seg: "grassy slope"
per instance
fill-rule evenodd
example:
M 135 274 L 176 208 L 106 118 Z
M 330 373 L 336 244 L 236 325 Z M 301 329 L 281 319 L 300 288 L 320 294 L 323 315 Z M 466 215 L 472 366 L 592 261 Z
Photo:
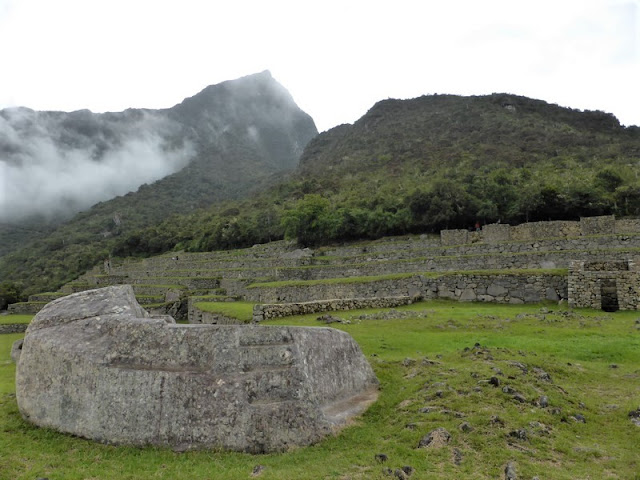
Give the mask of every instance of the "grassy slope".
M 254 303 L 252 302 L 244 302 L 240 301 L 232 302 L 212 302 L 199 302 L 194 305 L 202 311 L 215 313 L 234 318 L 246 323 L 251 322 Z
M 13 314 L 9 315 L 4 315 L 0 316 L 0 324 L 25 324 L 30 322 L 34 315 L 28 314 Z
M 107 446 L 30 426 L 21 419 L 15 403 L 13 380 L 15 366 L 8 362 L 10 344 L 21 335 L 0 335 L 0 479 L 31 479 L 45 476 L 51 479 L 132 479 L 155 478 L 178 479 L 208 478 L 225 479 L 249 478 L 254 465 L 265 465 L 261 479 L 383 479 L 382 468 L 412 465 L 416 470 L 411 479 L 502 478 L 506 462 L 515 461 L 519 478 L 575 479 L 580 478 L 638 478 L 639 465 L 634 445 L 640 444 L 640 429 L 628 421 L 628 411 L 637 408 L 640 395 L 640 332 L 634 322 L 638 312 L 621 312 L 613 314 L 591 311 L 559 314 L 540 314 L 540 307 L 428 302 L 397 309 L 420 312 L 408 319 L 359 319 L 360 311 L 337 314 L 352 321 L 350 325 L 338 325 L 357 339 L 381 381 L 381 397 L 356 424 L 318 445 L 281 454 L 256 456 L 216 452 L 195 452 L 180 454 L 154 448 L 142 449 Z M 437 449 L 416 449 L 419 438 L 440 425 L 452 434 L 451 444 Z M 508 385 L 532 400 L 547 394 L 551 406 L 547 409 L 517 402 L 500 389 Z M 316 315 L 280 320 L 280 324 L 317 325 Z M 508 435 L 515 429 L 526 429 L 529 439 L 521 441 Z M 550 374 L 552 382 L 543 381 L 532 369 L 538 366 Z M 390 460 L 382 466 L 373 459 L 377 453 L 385 453 Z M 485 382 L 494 375 L 501 379 L 502 387 L 495 388 Z M 465 420 L 474 428 L 466 434 L 457 428 Z M 587 423 L 578 423 L 570 418 L 578 412 L 585 416 Z M 453 462 L 455 448 L 463 456 L 460 466 Z M 509 362 L 520 362 L 528 367 L 527 374 Z M 491 423 L 492 414 L 504 421 L 504 426 Z M 425 406 L 435 407 L 431 413 L 419 412 Z M 550 412 L 553 406 L 562 409 L 556 416 Z M 439 363 L 423 363 L 424 357 Z M 465 415 L 460 418 L 444 409 Z

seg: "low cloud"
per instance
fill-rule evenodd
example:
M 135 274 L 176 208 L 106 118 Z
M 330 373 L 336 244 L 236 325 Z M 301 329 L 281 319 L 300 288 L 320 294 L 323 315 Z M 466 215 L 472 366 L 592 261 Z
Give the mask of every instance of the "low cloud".
M 191 143 L 183 141 L 178 125 L 158 115 L 139 111 L 99 115 L 87 111 L 68 114 L 54 113 L 40 113 L 25 109 L 13 109 L 0 112 L 0 221 L 12 222 L 38 215 L 48 217 L 67 216 L 87 208 L 96 203 L 136 190 L 141 184 L 153 182 L 184 167 L 193 155 Z

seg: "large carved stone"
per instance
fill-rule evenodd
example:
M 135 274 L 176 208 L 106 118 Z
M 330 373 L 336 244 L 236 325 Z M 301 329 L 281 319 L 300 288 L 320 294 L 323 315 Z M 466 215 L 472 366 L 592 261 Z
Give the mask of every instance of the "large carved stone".
M 34 424 L 108 443 L 167 446 L 177 450 L 220 447 L 237 451 L 260 452 L 281 451 L 296 445 L 307 445 L 317 441 L 366 408 L 377 396 L 377 379 L 358 346 L 347 333 L 328 328 L 226 325 L 178 325 L 170 318 L 150 318 L 137 303 L 130 286 L 116 286 L 78 293 L 51 302 L 34 318 L 27 331 L 17 367 L 16 390 L 19 409 L 23 417 Z

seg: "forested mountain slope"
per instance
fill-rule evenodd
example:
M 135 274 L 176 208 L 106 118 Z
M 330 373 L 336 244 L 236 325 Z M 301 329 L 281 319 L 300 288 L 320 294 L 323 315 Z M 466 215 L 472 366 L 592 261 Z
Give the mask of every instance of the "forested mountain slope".
M 173 249 L 194 251 L 235 248 L 285 237 L 310 245 L 409 233 L 436 232 L 443 228 L 471 228 L 477 223 L 517 223 L 540 220 L 567 219 L 612 213 L 620 217 L 640 214 L 640 128 L 622 127 L 614 116 L 601 112 L 582 112 L 515 95 L 495 94 L 487 96 L 465 97 L 449 95 L 426 96 L 410 100 L 385 100 L 378 103 L 353 125 L 342 125 L 319 135 L 307 144 L 297 169 L 286 180 L 244 200 L 225 202 L 185 215 L 175 215 L 151 227 L 121 234 L 105 246 L 113 256 L 149 255 Z M 22 271 L 14 266 L 17 280 L 28 281 L 34 277 L 33 261 L 26 256 L 13 258 L 12 265 L 29 265 Z M 84 246 L 74 245 L 62 250 L 73 254 L 72 259 L 84 258 Z M 37 256 L 43 273 L 51 271 L 52 260 Z M 53 235 L 50 241 L 57 241 L 53 251 L 62 249 L 63 238 Z
M 425 96 L 411 100 L 386 100 L 378 103 L 353 125 L 342 125 L 316 136 L 307 146 L 292 178 L 243 203 L 227 205 L 186 218 L 175 219 L 159 227 L 134 234 L 115 248 L 119 255 L 142 254 L 151 250 L 150 245 L 203 250 L 245 246 L 287 236 L 307 245 L 407 233 L 436 232 L 444 228 L 471 228 L 477 223 L 543 221 L 613 213 L 619 217 L 640 215 L 640 127 L 622 127 L 614 116 L 606 113 L 574 110 L 515 95 L 495 94 L 487 96 L 467 97 L 448 95 Z
M 41 142 L 45 130 L 47 146 L 65 153 L 58 155 L 61 162 L 77 159 L 81 152 L 94 155 L 90 162 L 108 161 L 110 153 L 150 136 L 154 138 L 152 155 L 178 151 L 185 157 L 177 170 L 156 181 L 143 184 L 137 190 L 97 204 L 57 226 L 42 212 L 2 221 L 1 237 L 0 280 L 18 280 L 34 291 L 52 287 L 77 275 L 111 252 L 117 239 L 158 223 L 175 213 L 186 214 L 223 200 L 240 198 L 274 183 L 295 167 L 306 143 L 318 133 L 311 117 L 299 109 L 286 89 L 274 80 L 268 71 L 208 87 L 196 95 L 171 108 L 163 110 L 129 110 L 119 113 L 95 114 L 88 111 L 67 113 L 57 112 L 36 112 L 21 108 L 20 122 L 12 124 L 12 132 L 22 132 L 23 144 L 0 137 L 0 151 L 9 164 L 16 166 L 30 153 L 28 144 Z M 125 180 L 139 170 L 134 163 L 141 158 L 135 154 L 115 165 L 117 177 Z M 54 209 L 52 214 L 64 217 L 62 210 Z M 7 118 L 16 117 L 16 112 L 4 113 Z M 70 201 L 69 209 L 77 208 L 78 204 Z M 144 132 L 134 132 L 144 124 Z M 50 182 L 58 181 L 53 174 Z M 5 255 L 17 248 L 16 253 Z

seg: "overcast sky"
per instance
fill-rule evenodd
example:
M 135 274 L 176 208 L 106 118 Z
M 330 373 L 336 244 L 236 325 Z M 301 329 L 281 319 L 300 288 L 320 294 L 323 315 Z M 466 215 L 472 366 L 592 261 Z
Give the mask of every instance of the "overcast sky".
M 575 108 L 606 111 L 615 114 L 624 125 L 640 125 L 640 0 L 525 0 L 358 1 L 207 0 L 0 0 L 0 107 L 24 105 L 37 110 L 72 110 L 88 108 L 95 112 L 123 110 L 128 107 L 168 108 L 208 85 L 269 69 L 275 78 L 289 90 L 300 107 L 313 117 L 320 131 L 359 119 L 376 101 L 388 98 L 409 98 L 431 93 L 478 94 L 505 92 L 524 95 Z

